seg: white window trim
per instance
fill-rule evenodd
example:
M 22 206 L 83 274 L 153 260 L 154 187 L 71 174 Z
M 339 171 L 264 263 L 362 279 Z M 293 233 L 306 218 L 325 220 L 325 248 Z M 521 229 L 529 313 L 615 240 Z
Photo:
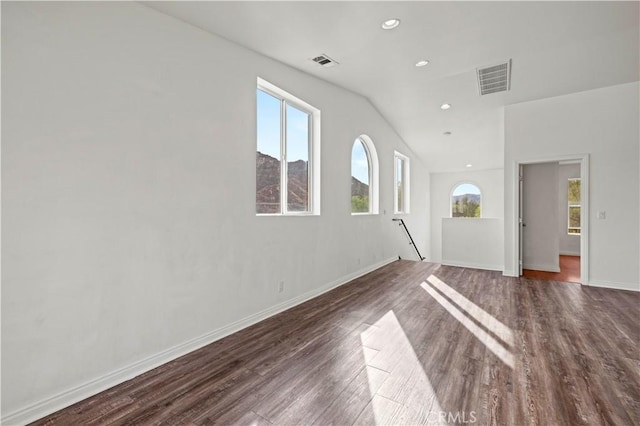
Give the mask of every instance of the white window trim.
M 463 181 L 460 181 L 454 184 L 450 192 L 449 201 L 450 214 L 450 218 L 459 219 L 474 219 L 469 217 L 453 217 L 453 194 L 457 188 L 461 185 L 465 184 L 469 184 L 475 186 L 480 192 L 480 209 L 481 209 L 479 218 L 482 218 L 484 213 L 484 210 L 482 206 L 483 202 L 483 190 L 480 185 L 472 181 L 467 180 Z
M 321 142 L 320 135 L 320 121 L 321 115 L 320 110 L 299 98 L 283 90 L 271 83 L 257 76 L 257 89 L 261 90 L 279 99 L 283 100 L 288 104 L 310 114 L 309 132 L 310 136 L 310 144 L 308 165 L 309 171 L 309 210 L 304 212 L 291 212 L 287 211 L 287 197 L 288 193 L 287 186 L 286 137 L 286 115 L 284 111 L 281 112 L 281 185 L 280 192 L 281 212 L 277 213 L 256 213 L 257 216 L 315 216 L 320 215 L 320 195 L 321 191 L 320 186 L 320 163 L 321 153 L 320 146 Z M 283 102 L 282 108 L 286 108 Z
M 394 208 L 394 214 L 409 214 L 410 212 L 410 158 L 394 150 L 394 198 L 393 202 Z M 403 160 L 405 165 L 403 172 L 403 187 L 404 191 L 403 204 L 399 210 L 397 201 L 398 191 L 397 192 L 398 184 L 397 178 L 398 174 L 397 165 L 398 159 Z
M 574 236 L 580 236 L 582 232 L 581 226 L 577 227 L 570 227 L 570 213 L 571 207 L 580 207 L 580 216 L 582 219 L 582 202 L 574 203 L 576 202 L 571 202 L 568 198 L 568 192 L 569 186 L 567 186 L 567 234 Z M 576 180 L 580 181 L 580 188 L 582 194 L 582 185 L 581 178 L 568 178 L 568 185 L 571 180 Z M 574 233 L 568 232 L 572 229 L 578 230 L 580 232 Z
M 375 215 L 379 214 L 379 167 L 378 156 L 373 142 L 369 136 L 363 134 L 356 139 L 352 145 L 352 153 L 353 151 L 353 145 L 358 141 L 363 144 L 369 163 L 369 212 L 350 212 L 354 216 Z

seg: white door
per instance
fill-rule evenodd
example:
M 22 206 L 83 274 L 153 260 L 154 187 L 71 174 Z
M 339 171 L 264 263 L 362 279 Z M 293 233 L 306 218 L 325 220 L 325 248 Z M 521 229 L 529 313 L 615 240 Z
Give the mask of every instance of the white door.
M 528 164 L 523 166 L 522 189 L 522 223 L 521 227 L 522 257 L 522 268 L 527 269 L 552 272 L 560 272 L 559 263 L 559 199 L 558 162 Z

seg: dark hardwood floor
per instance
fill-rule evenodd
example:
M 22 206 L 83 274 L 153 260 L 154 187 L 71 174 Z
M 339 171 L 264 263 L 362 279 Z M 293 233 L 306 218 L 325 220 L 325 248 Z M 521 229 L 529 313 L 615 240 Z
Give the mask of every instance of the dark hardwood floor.
M 504 277 L 499 273 L 399 260 L 332 291 L 36 422 L 40 425 L 163 424 L 323 425 L 382 424 L 577 425 L 640 425 L 640 319 L 640 293 L 600 289 L 533 279 Z

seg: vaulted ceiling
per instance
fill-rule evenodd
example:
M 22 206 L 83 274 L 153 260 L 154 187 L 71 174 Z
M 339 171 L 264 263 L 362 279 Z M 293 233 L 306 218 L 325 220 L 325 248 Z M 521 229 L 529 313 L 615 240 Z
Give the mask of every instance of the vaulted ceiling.
M 640 45 L 639 40 L 639 2 L 432 2 L 428 1 L 278 2 L 177 2 L 148 2 L 144 4 L 279 61 L 367 97 L 432 172 L 461 171 L 470 163 L 477 170 L 503 167 L 503 126 L 505 105 L 556 96 L 639 80 Z M 479 96 L 476 68 L 494 64 L 512 58 L 511 91 Z M 340 64 L 326 69 L 309 59 L 324 53 Z M 391 18 L 400 19 L 401 24 L 393 30 L 382 30 L 381 23 Z M 415 67 L 416 62 L 424 59 L 430 61 L 426 67 Z M 448 111 L 439 108 L 444 102 L 453 105 Z

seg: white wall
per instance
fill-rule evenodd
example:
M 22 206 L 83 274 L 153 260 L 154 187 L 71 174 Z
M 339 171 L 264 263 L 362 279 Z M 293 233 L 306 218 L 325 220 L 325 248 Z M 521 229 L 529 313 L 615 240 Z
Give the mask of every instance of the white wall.
M 590 248 L 589 283 L 595 285 L 640 290 L 639 185 L 639 84 L 636 82 L 563 96 L 513 105 L 505 107 L 505 274 L 515 276 L 517 258 L 514 215 L 517 206 L 514 197 L 514 165 L 516 161 L 526 161 L 590 153 L 590 209 L 587 213 L 590 219 Z M 596 220 L 596 211 L 606 211 L 606 220 Z
M 442 219 L 451 217 L 451 193 L 456 185 L 467 182 L 475 184 L 480 188 L 482 195 L 482 218 L 503 218 L 504 210 L 504 171 L 500 169 L 462 172 L 454 173 L 431 173 L 431 258 L 426 259 L 439 264 L 442 260 Z M 502 254 L 503 242 L 496 248 Z
M 558 195 L 558 162 L 551 163 L 529 164 L 523 166 L 523 221 L 526 226 L 523 229 L 523 268 L 528 269 L 555 272 L 560 272 L 559 263 L 559 241 L 558 228 L 559 218 Z
M 82 2 L 74 3 L 2 3 L 2 232 L 2 422 L 20 423 L 56 409 L 235 330 L 396 257 L 413 255 L 400 230 L 392 222 L 393 150 L 411 156 L 412 214 L 404 216 L 423 253 L 429 256 L 429 175 L 389 125 L 365 99 L 135 3 Z M 258 75 L 322 110 L 322 215 L 314 217 L 255 217 L 255 89 Z M 350 156 L 353 140 L 363 133 L 373 138 L 380 160 L 380 216 L 354 216 L 350 214 Z M 279 281 L 286 283 L 284 293 L 276 292 Z
M 442 264 L 446 265 L 502 271 L 503 266 L 503 236 L 504 224 L 502 218 L 442 218 L 442 225 Z
M 568 179 L 580 178 L 580 164 L 559 164 L 558 175 L 559 180 L 558 187 L 559 222 L 558 226 L 559 244 L 559 250 L 561 255 L 567 255 L 580 256 L 580 235 L 567 233 L 568 221 Z

